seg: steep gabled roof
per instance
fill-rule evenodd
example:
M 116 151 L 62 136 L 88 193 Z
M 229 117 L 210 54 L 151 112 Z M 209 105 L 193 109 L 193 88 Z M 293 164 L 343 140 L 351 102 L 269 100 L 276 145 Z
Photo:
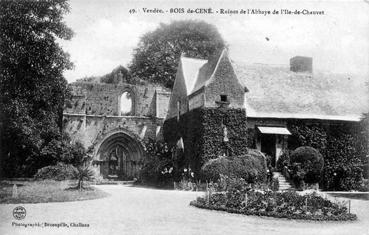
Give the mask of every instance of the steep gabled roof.
M 273 118 L 319 119 L 357 121 L 364 112 L 368 112 L 369 103 L 368 88 L 365 84 L 366 79 L 362 76 L 351 76 L 339 74 L 313 73 L 299 73 L 291 72 L 289 68 L 268 66 L 269 65 L 247 65 L 239 63 L 233 63 L 234 69 L 239 79 L 243 84 L 247 84 L 250 92 L 246 94 L 245 103 L 248 117 Z
M 198 59 L 181 56 L 181 61 L 182 71 L 185 82 L 187 93 L 187 95 L 191 94 L 194 88 L 196 81 L 198 77 L 199 71 L 202 66 L 208 62 L 207 60 Z
M 245 97 L 245 105 L 248 117 L 263 118 L 282 118 L 305 119 L 314 119 L 356 121 L 360 120 L 362 114 L 369 111 L 369 97 L 368 86 L 364 83 L 369 80 L 363 76 L 357 76 L 317 72 L 311 73 L 291 72 L 288 67 L 278 67 L 261 64 L 245 65 L 247 64 L 233 62 L 232 65 L 235 73 L 241 84 L 249 90 Z M 182 65 L 182 71 L 186 84 L 187 95 L 190 95 L 208 84 L 222 57 L 228 55 L 224 49 L 221 53 L 213 56 L 208 61 L 184 57 L 181 57 Z
M 225 50 L 222 50 L 221 53 L 216 53 L 210 57 L 208 61 L 204 66 L 200 68 L 199 74 L 196 81 L 194 88 L 192 91 L 192 93 L 200 89 L 207 84 L 208 79 L 209 80 L 216 70 L 218 64 L 221 59 L 225 54 Z
M 203 87 L 206 86 L 212 82 L 215 78 L 214 73 L 218 70 L 220 62 L 224 59 L 228 59 L 228 51 L 227 49 L 223 49 L 223 50 L 218 52 L 211 56 L 206 64 L 200 68 L 199 74 L 195 84 L 194 88 L 191 93 L 193 93 L 197 91 Z M 244 84 L 245 91 L 248 91 L 245 85 Z

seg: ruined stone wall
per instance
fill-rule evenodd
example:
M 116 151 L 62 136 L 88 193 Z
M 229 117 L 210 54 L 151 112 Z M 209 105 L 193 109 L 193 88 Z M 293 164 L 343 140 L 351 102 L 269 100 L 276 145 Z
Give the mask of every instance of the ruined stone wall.
M 155 110 L 156 112 L 155 116 L 159 118 L 165 118 L 167 114 L 169 106 L 169 101 L 171 93 L 169 92 L 157 91 L 155 99 L 156 101 L 156 106 Z
M 86 90 L 81 86 L 74 85 L 70 85 L 69 87 L 71 91 L 72 95 L 72 97 L 71 101 L 67 101 L 64 109 L 64 113 L 70 113 L 81 114 L 85 114 L 86 112 Z
M 155 139 L 158 137 L 156 131 L 158 126 L 162 126 L 163 120 L 155 118 L 143 117 L 117 117 L 109 116 L 111 117 L 98 116 L 82 115 L 78 115 L 64 114 L 64 120 L 65 124 L 64 127 L 67 132 L 71 135 L 73 141 L 79 141 L 83 143 L 86 148 L 92 145 L 96 144 L 104 139 L 110 133 L 115 132 L 120 130 L 124 132 L 130 133 L 135 136 L 137 140 L 141 141 L 145 141 L 149 138 Z
M 82 83 L 73 83 L 71 86 L 73 97 L 72 102 L 67 107 L 65 111 L 67 113 L 84 113 L 90 115 L 96 115 L 119 116 L 119 104 L 121 95 L 125 92 L 129 92 L 133 101 L 133 116 L 150 116 L 150 104 L 154 101 L 153 99 L 155 91 L 159 91 L 164 92 L 164 89 L 156 86 L 150 85 L 143 86 L 139 85 L 121 84 Z
M 162 126 L 168 107 L 170 93 L 166 89 L 152 85 L 141 85 L 121 84 L 117 85 L 113 84 L 87 83 L 74 83 L 70 85 L 72 92 L 72 101 L 67 104 L 64 113 L 64 130 L 71 135 L 72 140 L 82 142 L 86 148 L 95 145 L 104 139 L 110 133 L 121 130 L 123 132 L 128 133 L 138 141 L 144 141 L 150 138 L 155 139 L 159 138 L 157 131 Z M 126 91 L 130 92 L 132 101 L 133 108 L 132 113 L 128 116 L 119 116 L 120 97 Z

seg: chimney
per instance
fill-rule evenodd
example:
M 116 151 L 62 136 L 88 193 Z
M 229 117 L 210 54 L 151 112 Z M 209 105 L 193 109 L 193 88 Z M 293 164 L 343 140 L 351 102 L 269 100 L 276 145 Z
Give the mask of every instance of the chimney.
M 312 73 L 312 58 L 310 57 L 298 56 L 296 56 L 290 59 L 290 70 L 294 72 L 307 72 Z

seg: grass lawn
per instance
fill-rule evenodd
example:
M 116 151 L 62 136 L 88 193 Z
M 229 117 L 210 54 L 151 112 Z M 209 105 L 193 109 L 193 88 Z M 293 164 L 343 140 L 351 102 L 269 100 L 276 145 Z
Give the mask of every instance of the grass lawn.
M 108 194 L 92 186 L 87 188 L 83 191 L 79 191 L 71 188 L 71 187 L 75 187 L 76 183 L 75 181 L 59 181 L 45 180 L 43 181 L 0 181 L 0 204 L 7 204 L 30 203 L 62 202 L 70 201 L 87 200 L 101 198 L 108 196 Z M 14 198 L 12 197 L 13 187 L 14 183 L 17 185 L 18 197 Z

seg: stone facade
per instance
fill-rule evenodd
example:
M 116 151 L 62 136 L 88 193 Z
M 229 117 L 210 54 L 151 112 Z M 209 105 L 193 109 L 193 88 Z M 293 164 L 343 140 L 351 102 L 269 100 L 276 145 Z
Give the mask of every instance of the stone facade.
M 238 80 L 234 72 L 230 61 L 226 52 L 224 52 L 219 59 L 212 76 L 210 78 L 206 83 L 204 87 L 205 101 L 204 107 L 210 107 L 215 108 L 219 107 L 221 103 L 228 103 L 228 108 L 244 108 L 245 90 L 244 88 Z M 224 100 L 221 100 L 222 95 Z
M 246 119 L 245 104 L 244 106 L 246 88 L 240 83 L 234 71 L 226 49 L 219 54 L 213 56 L 205 63 L 195 59 L 181 58 L 171 98 L 167 117 L 164 126 L 164 138 L 169 144 L 174 146 L 179 141 L 183 140 L 184 146 L 184 156 L 183 161 L 185 165 L 189 167 L 198 175 L 202 164 L 211 159 L 223 154 L 230 155 L 237 155 L 247 153 Z
M 190 59 L 182 57 L 177 70 L 176 78 L 171 96 L 167 119 L 169 119 L 185 113 L 196 108 L 218 108 L 225 105 L 227 108 L 244 109 L 245 93 L 248 90 L 239 81 L 233 69 L 227 50 L 223 50 L 222 53 L 212 56 L 208 61 L 193 59 L 189 62 Z M 198 72 L 192 72 L 196 70 Z
M 86 148 L 93 147 L 93 165 L 98 173 L 103 177 L 107 177 L 123 179 L 131 179 L 137 176 L 139 170 L 143 162 L 145 153 L 143 142 L 148 139 L 157 139 L 161 138 L 161 129 L 167 110 L 170 93 L 163 88 L 151 85 L 139 85 L 121 84 L 117 85 L 111 84 L 89 83 L 74 83 L 70 85 L 72 92 L 72 99 L 65 109 L 64 114 L 64 128 L 71 136 L 73 141 L 80 141 Z M 121 95 L 126 92 L 129 92 L 132 104 L 130 114 L 124 116 L 120 115 Z
M 81 141 L 86 148 L 93 146 L 95 168 L 104 177 L 131 179 L 137 176 L 145 155 L 143 142 L 149 138 L 160 139 L 163 131 L 168 143 L 179 146 L 184 145 L 188 161 L 212 158 L 223 151 L 224 147 L 233 144 L 230 148 L 239 150 L 240 155 L 244 146 L 255 148 L 271 156 L 274 165 L 289 142 L 291 134 L 288 130 L 289 123 L 297 120 L 307 125 L 318 121 L 322 124 L 331 126 L 348 122 L 357 123 L 360 119 L 351 115 L 364 113 L 364 102 L 352 102 L 368 97 L 355 88 L 359 96 L 355 97 L 352 92 L 344 94 L 351 83 L 344 83 L 344 89 L 336 89 L 327 77 L 312 75 L 312 58 L 304 57 L 295 57 L 290 60 L 291 69 L 282 70 L 271 67 L 243 67 L 231 62 L 226 49 L 206 60 L 181 57 L 172 92 L 153 85 L 108 84 L 94 83 L 75 83 L 71 85 L 73 98 L 66 108 L 64 115 L 64 125 L 67 132 L 71 134 L 74 141 Z M 128 114 L 121 111 L 123 94 L 128 94 L 131 99 L 131 109 Z M 351 102 L 341 108 L 343 99 Z M 336 102 L 337 95 L 345 97 Z M 304 97 L 302 105 L 298 97 Z M 313 96 L 313 100 L 305 98 Z M 327 93 L 328 88 L 333 91 Z

